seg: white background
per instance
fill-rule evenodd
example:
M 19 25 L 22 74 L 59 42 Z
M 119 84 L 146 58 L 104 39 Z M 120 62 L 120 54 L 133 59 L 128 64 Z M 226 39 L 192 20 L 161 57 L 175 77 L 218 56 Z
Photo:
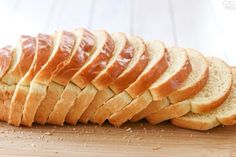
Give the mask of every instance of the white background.
M 0 0 L 0 46 L 13 43 L 22 34 L 36 35 L 38 32 L 51 34 L 56 30 L 61 29 L 70 30 L 79 27 L 83 27 L 91 29 L 105 29 L 111 32 L 120 31 L 125 32 L 129 35 L 137 35 L 141 36 L 146 40 L 159 39 L 165 42 L 167 46 L 176 46 L 194 48 L 209 56 L 216 56 L 222 58 L 231 65 L 236 65 L 236 1 L 234 0 Z

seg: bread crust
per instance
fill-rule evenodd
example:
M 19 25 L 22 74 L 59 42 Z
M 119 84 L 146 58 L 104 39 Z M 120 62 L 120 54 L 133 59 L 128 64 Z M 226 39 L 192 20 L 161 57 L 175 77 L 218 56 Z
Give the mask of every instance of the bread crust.
M 17 84 L 20 79 L 24 76 L 29 69 L 33 61 L 36 50 L 36 40 L 35 38 L 30 36 L 22 35 L 19 41 L 22 52 L 20 58 L 18 62 L 13 68 L 12 70 L 8 71 L 6 75 L 2 78 L 2 81 L 10 85 L 13 84 Z
M 0 64 L 1 62 L 0 67 L 0 79 L 5 75 L 11 64 L 12 60 L 12 56 L 11 49 L 12 51 L 12 46 L 8 45 L 9 46 L 6 46 L 0 49 Z
M 132 69 L 126 73 L 119 77 L 114 81 L 110 87 L 113 91 L 117 94 L 121 92 L 125 89 L 132 83 L 133 83 L 142 72 L 148 63 L 149 57 L 149 55 L 145 44 L 143 40 L 139 37 L 136 38 L 139 38 L 141 40 L 143 45 L 145 46 L 141 56 L 140 57 L 138 61 Z M 135 53 L 134 54 L 135 56 Z
M 187 55 L 186 55 L 184 63 L 179 70 L 175 73 L 166 81 L 162 84 L 156 88 L 149 88 L 149 89 L 152 94 L 154 102 L 160 100 L 174 91 L 180 87 L 181 85 L 187 78 L 192 69 L 189 61 Z
M 162 46 L 161 48 L 164 49 L 159 53 L 161 53 L 161 57 L 159 59 L 152 67 L 148 72 L 142 75 L 143 74 L 139 75 L 142 77 L 138 77 L 138 79 L 127 88 L 124 90 L 129 93 L 129 95 L 133 98 L 135 98 L 139 96 L 146 90 L 151 86 L 151 84 L 155 82 L 162 74 L 168 67 L 168 63 L 169 57 L 168 53 L 165 48 L 164 44 L 162 42 L 158 41 Z
M 57 75 L 61 68 L 63 68 L 69 61 L 71 53 L 72 48 L 73 49 L 75 42 L 75 36 L 73 33 L 65 31 L 62 31 L 61 34 L 61 38 L 60 39 L 58 48 L 55 53 L 54 56 L 50 56 L 49 60 L 48 61 L 40 70 L 36 75 L 33 80 L 33 81 L 41 84 L 48 85 L 51 81 L 53 76 Z M 54 46 L 54 50 L 56 45 L 55 41 L 54 44 L 51 39 L 50 39 L 43 41 L 49 46 L 44 50 L 47 51 L 52 51 Z M 60 34 L 59 33 L 54 34 L 54 36 L 55 40 Z
M 126 41 L 124 46 L 119 53 L 119 54 L 115 60 L 115 62 L 103 73 L 97 77 L 92 81 L 93 85 L 99 90 L 103 90 L 116 80 L 116 79 L 125 69 L 132 58 L 133 56 L 133 48 L 129 43 L 124 33 L 120 33 Z
M 10 106 L 10 110 L 8 123 L 13 125 L 18 126 L 20 125 L 23 107 L 23 106 L 25 103 L 26 98 L 28 94 L 29 90 L 30 83 L 34 77 L 40 69 L 47 61 L 50 55 L 50 51 L 44 51 L 45 48 L 43 48 L 48 46 L 49 45 L 44 45 L 44 47 L 42 47 L 43 45 L 42 44 L 46 38 L 47 41 L 49 37 L 50 39 L 50 36 L 43 34 L 39 34 L 37 37 L 37 48 L 35 56 L 32 64 L 29 70 L 16 86 L 16 89 L 12 98 Z
M 177 90 L 171 93 L 168 97 L 171 102 L 172 103 L 176 103 L 182 101 L 191 97 L 195 95 L 204 87 L 207 82 L 209 75 L 209 71 L 208 66 L 207 66 L 204 71 L 202 75 L 201 74 L 200 79 L 191 86 L 187 87 L 189 88 L 180 89 L 182 90 Z M 202 54 L 200 52 L 199 54 L 204 62 L 205 65 L 209 65 L 208 64 L 206 60 Z
M 33 121 L 38 108 L 43 100 L 46 96 L 47 91 L 47 87 L 51 81 L 52 80 L 52 76 L 56 75 L 61 68 L 65 66 L 70 58 L 72 49 L 73 49 L 75 42 L 75 38 L 74 34 L 70 32 L 62 31 L 59 37 L 59 43 L 58 47 L 53 47 L 58 49 L 52 51 L 55 51 L 55 54 L 52 54 L 47 62 L 36 75 L 32 81 L 31 80 L 30 91 L 26 99 L 25 105 L 24 106 L 23 115 L 21 123 L 22 124 L 26 126 L 32 126 Z M 38 87 L 42 89 L 42 91 L 39 91 Z M 33 87 L 32 84 L 36 84 Z M 58 39 L 58 35 L 56 38 Z M 34 99 L 34 97 L 36 98 L 38 99 Z M 51 41 L 48 42 L 51 43 Z
M 82 89 L 96 77 L 105 67 L 112 56 L 114 49 L 114 43 L 111 37 L 106 31 L 101 31 L 104 32 L 106 35 L 106 39 L 104 44 L 99 53 L 93 61 L 86 66 L 85 66 L 78 72 L 73 76 L 72 81 L 74 83 Z
M 64 121 L 59 123 L 59 121 L 60 117 L 59 119 L 58 116 L 63 116 L 63 114 L 59 106 L 55 106 L 57 105 L 61 105 L 62 103 L 56 103 L 61 99 L 63 95 L 67 93 L 67 92 L 63 93 L 64 88 L 69 82 L 73 76 L 84 64 L 87 61 L 95 46 L 95 37 L 88 31 L 84 29 L 79 29 L 74 32 L 74 33 L 77 37 L 75 46 L 73 48 L 71 58 L 70 60 L 52 79 L 54 83 L 52 84 L 57 84 L 54 89 L 53 88 L 50 92 L 50 87 L 44 101 L 41 104 L 37 110 L 35 117 L 35 121 L 41 124 L 45 124 L 50 116 L 50 123 L 58 123 L 61 125 Z M 57 111 L 53 111 L 55 110 L 60 110 L 62 114 L 57 114 Z M 52 96 L 53 92 L 55 92 L 54 97 Z M 55 122 L 53 122 L 53 119 L 55 119 Z M 63 100 L 63 105 L 65 103 Z M 56 115 L 52 115 L 50 114 L 55 114 Z M 51 100 L 54 99 L 54 101 Z
M 70 62 L 61 69 L 55 77 L 54 75 L 53 81 L 54 81 L 61 85 L 66 86 L 71 79 L 74 75 L 84 64 L 88 59 L 92 50 L 95 46 L 95 39 L 94 35 L 87 30 L 82 28 L 74 31 L 76 35 L 76 31 L 81 32 L 82 36 L 80 40 L 81 40 L 77 48 L 75 45 L 73 52 L 74 50 L 74 53 L 72 57 L 71 58 Z

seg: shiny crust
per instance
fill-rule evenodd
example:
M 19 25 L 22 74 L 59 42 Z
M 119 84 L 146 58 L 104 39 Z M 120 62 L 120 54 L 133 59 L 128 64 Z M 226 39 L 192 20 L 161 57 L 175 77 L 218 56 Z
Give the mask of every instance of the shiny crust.
M 143 71 L 146 66 L 147 66 L 149 58 L 149 54 L 148 54 L 146 46 L 143 40 L 144 39 L 139 38 L 145 46 L 145 49 L 139 59 L 139 60 L 133 68 L 125 74 L 120 77 L 117 78 L 110 87 L 111 87 L 112 90 L 117 94 L 121 92 L 125 89 L 138 78 L 138 77 Z M 135 56 L 135 53 L 134 54 Z
M 166 106 L 170 105 L 168 100 L 165 98 L 159 101 L 153 101 L 144 109 L 140 112 L 133 116 L 130 120 L 132 122 L 136 122 L 144 118 L 148 115 L 152 113 L 153 113 L 157 112 L 165 107 L 168 107 Z
M 168 67 L 168 63 L 169 57 L 168 53 L 165 49 L 164 43 L 163 45 L 162 43 L 163 47 L 163 51 L 161 52 L 162 54 L 160 58 L 153 66 L 148 72 L 142 75 L 143 74 L 139 75 L 142 77 L 138 77 L 138 79 L 128 87 L 125 91 L 128 92 L 131 97 L 134 98 L 138 97 L 140 95 L 151 86 L 151 84 L 155 82 L 162 74 Z
M 22 52 L 19 61 L 12 70 L 7 73 L 3 78 L 3 81 L 7 83 L 8 84 L 17 84 L 20 79 L 24 76 L 29 69 L 33 61 L 36 50 L 36 40 L 35 38 L 30 36 L 22 35 L 19 41 L 21 46 Z
M 149 123 L 154 125 L 170 119 L 180 117 L 186 114 L 191 110 L 190 103 L 189 101 L 184 101 L 176 104 L 170 105 L 164 108 L 159 110 L 154 113 L 152 113 L 146 116 L 146 118 Z
M 50 45 L 48 41 L 50 41 L 50 36 L 45 34 L 38 34 L 37 39 L 37 51 L 34 58 L 33 62 L 28 72 L 27 71 L 25 78 L 20 81 L 22 85 L 30 85 L 30 83 L 33 79 L 34 77 L 42 67 L 48 60 L 50 56 L 51 52 L 52 51 L 49 51 L 51 45 Z
M 154 102 L 160 100 L 174 91 L 180 87 L 181 85 L 187 78 L 192 69 L 191 65 L 188 59 L 187 54 L 185 60 L 185 61 L 181 68 L 166 81 L 162 84 L 156 88 L 151 88 L 149 89 L 152 94 Z
M 82 67 L 89 57 L 91 50 L 94 48 L 95 44 L 95 39 L 94 35 L 89 32 L 88 30 L 83 29 L 79 29 L 74 32 L 78 31 L 82 32 L 82 37 L 81 41 L 78 46 L 79 47 L 75 47 L 76 49 L 69 63 L 63 67 L 53 79 L 53 81 L 54 81 L 64 86 L 66 85 L 78 70 Z
M 26 74 L 20 81 L 17 86 L 16 90 L 11 101 L 10 108 L 9 120 L 8 123 L 17 126 L 19 126 L 21 122 L 22 113 L 23 107 L 25 103 L 29 90 L 29 86 L 34 77 L 41 68 L 47 61 L 50 56 L 51 52 L 49 51 L 45 51 L 49 48 L 46 48 L 49 46 L 46 41 L 50 40 L 50 36 L 45 34 L 38 34 L 37 39 L 37 50 L 32 64 L 29 70 Z
M 107 32 L 103 31 L 101 31 L 105 33 L 106 37 L 105 43 L 100 51 L 100 52 L 96 57 L 91 63 L 84 67 L 77 73 L 75 75 L 72 79 L 73 84 L 74 83 L 81 88 L 83 88 L 95 78 L 105 67 L 112 56 L 114 49 L 114 43 L 111 37 Z
M 98 77 L 93 80 L 92 82 L 95 86 L 97 89 L 102 90 L 109 86 L 110 84 L 114 82 L 119 75 L 123 72 L 132 58 L 133 56 L 133 48 L 129 43 L 127 39 L 126 39 L 126 43 L 124 47 L 119 54 L 116 59 L 114 63 L 109 67 L 108 68 L 105 73 L 104 73 Z M 125 36 L 122 32 L 122 35 L 126 38 Z
M 0 79 L 4 76 L 11 64 L 12 60 L 12 55 L 11 51 L 12 47 L 10 46 L 6 46 L 0 49 L 0 64 L 1 62 L 0 67 Z
M 70 58 L 72 49 L 73 49 L 75 42 L 75 36 L 74 34 L 70 32 L 63 31 L 59 33 L 56 33 L 56 39 L 59 38 L 59 40 L 58 47 L 54 47 L 55 54 L 52 54 L 46 64 L 44 65 L 31 82 L 31 85 L 33 82 L 36 86 L 30 87 L 30 91 L 27 97 L 25 105 L 23 112 L 22 124 L 26 126 L 32 126 L 33 121 L 38 108 L 45 97 L 47 92 L 44 90 L 48 85 L 51 81 L 52 77 L 57 74 L 60 69 L 64 67 L 68 62 Z M 48 44 L 48 45 L 52 45 L 52 41 L 50 40 L 49 39 Z M 38 88 L 42 88 L 43 91 L 41 93 Z M 33 97 L 37 97 L 37 103 L 33 98 Z M 46 50 L 51 51 L 52 46 L 49 46 L 50 49 Z M 56 46 L 55 44 L 54 42 L 54 46 Z
M 75 42 L 75 36 L 73 33 L 65 31 L 62 31 L 59 45 L 58 49 L 56 51 L 55 55 L 50 57 L 48 61 L 41 69 L 37 74 L 33 80 L 34 81 L 43 84 L 47 85 L 50 81 L 51 82 L 52 77 L 56 75 L 59 71 L 62 68 L 67 64 L 69 59 L 71 55 L 71 52 L 74 46 Z M 52 41 L 52 40 L 48 39 L 50 40 L 45 40 L 42 46 L 46 45 L 45 44 L 49 46 L 47 47 L 45 47 L 45 51 L 52 51 L 53 45 L 55 49 L 55 46 Z M 54 37 L 55 38 L 57 38 L 59 34 L 60 33 L 56 33 Z
M 202 74 L 200 78 L 194 85 L 182 90 L 178 90 L 174 92 L 171 93 L 168 97 L 171 102 L 172 103 L 176 103 L 182 101 L 191 97 L 195 95 L 204 87 L 207 82 L 209 75 L 209 68 L 207 67 L 204 72 L 203 75 Z M 203 55 L 199 53 L 204 61 L 206 65 L 208 64 Z

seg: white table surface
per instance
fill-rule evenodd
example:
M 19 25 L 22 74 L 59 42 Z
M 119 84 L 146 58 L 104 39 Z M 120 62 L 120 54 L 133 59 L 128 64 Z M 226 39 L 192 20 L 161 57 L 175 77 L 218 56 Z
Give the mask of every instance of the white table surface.
M 175 46 L 193 48 L 199 50 L 207 56 L 214 56 L 222 58 L 231 65 L 236 65 L 236 0 L 0 0 L 0 46 L 13 43 L 22 34 L 35 35 L 40 32 L 47 33 L 52 33 L 56 30 L 61 29 L 70 30 L 79 27 L 83 27 L 91 29 L 105 29 L 111 32 L 121 31 L 131 35 L 137 35 L 142 37 L 146 40 L 159 39 L 165 42 L 167 46 Z

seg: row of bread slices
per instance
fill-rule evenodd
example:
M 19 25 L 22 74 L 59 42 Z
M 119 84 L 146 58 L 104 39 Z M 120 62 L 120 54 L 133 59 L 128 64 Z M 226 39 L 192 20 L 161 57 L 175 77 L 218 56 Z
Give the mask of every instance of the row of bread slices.
M 167 49 L 162 42 L 157 40 L 144 42 L 142 38 L 135 36 L 128 37 L 123 33 L 115 33 L 109 34 L 104 30 L 90 32 L 84 29 L 77 29 L 71 32 L 65 31 L 57 31 L 53 35 L 39 34 L 35 37 L 29 36 L 21 36 L 18 43 L 15 47 L 7 46 L 0 50 L 0 115 L 0 119 L 16 126 L 23 125 L 32 127 L 32 123 L 62 125 L 66 123 L 74 125 L 78 122 L 86 123 L 90 121 L 101 125 L 107 120 L 115 126 L 119 126 L 128 121 L 134 122 L 146 118 L 152 125 L 171 119 L 172 123 L 181 127 L 202 130 L 206 130 L 221 124 L 226 125 L 231 125 L 235 123 L 236 113 L 236 93 L 231 70 L 226 63 L 217 58 L 211 57 L 204 58 L 202 54 L 196 50 L 173 47 Z

